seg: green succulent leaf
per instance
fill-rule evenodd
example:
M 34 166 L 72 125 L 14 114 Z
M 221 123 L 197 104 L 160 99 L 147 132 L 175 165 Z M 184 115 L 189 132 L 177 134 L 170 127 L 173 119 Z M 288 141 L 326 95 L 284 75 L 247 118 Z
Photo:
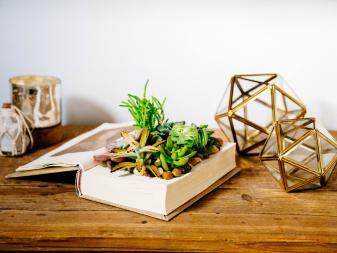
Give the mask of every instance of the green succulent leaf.
M 174 124 L 172 129 L 170 133 L 170 137 L 171 137 L 173 143 L 177 143 L 178 145 L 182 145 L 193 146 L 196 142 L 198 135 L 198 131 L 196 127 L 194 126 L 189 126 L 185 125 L 182 123 L 177 123 L 175 124 Z
M 181 157 L 185 155 L 188 150 L 188 146 L 183 146 L 182 148 L 178 150 L 178 157 Z
M 182 166 L 188 163 L 189 159 L 190 158 L 184 157 L 186 158 L 182 158 L 176 161 L 173 161 L 173 163 L 174 165 L 180 167 L 178 166 Z
M 145 147 L 141 147 L 138 152 L 141 153 L 152 153 L 159 152 L 159 149 L 157 147 L 151 146 L 143 146 Z
M 150 132 L 148 128 L 143 128 L 140 141 L 139 144 L 140 147 L 144 147 L 145 146 L 149 136 Z
M 146 165 L 146 168 L 150 170 L 153 175 L 157 177 L 160 177 L 160 175 L 159 171 L 157 167 L 153 165 Z
M 128 132 L 124 131 L 122 131 L 121 134 L 124 140 L 132 147 L 138 147 L 139 145 L 139 143 L 133 138 L 131 136 Z
M 123 157 L 128 158 L 134 158 L 134 159 L 138 158 L 138 154 L 135 152 L 130 152 L 124 151 L 122 152 L 112 153 L 110 156 L 113 158 L 119 158 Z
M 197 151 L 195 150 L 193 151 L 187 155 L 186 155 L 180 158 L 190 158 L 194 157 L 197 153 Z
M 162 166 L 165 171 L 169 171 L 170 170 L 165 157 L 164 154 L 161 153 L 160 155 L 160 159 Z
M 122 169 L 134 168 L 137 165 L 133 162 L 123 162 L 119 163 L 113 167 L 111 168 L 111 172 L 116 171 Z

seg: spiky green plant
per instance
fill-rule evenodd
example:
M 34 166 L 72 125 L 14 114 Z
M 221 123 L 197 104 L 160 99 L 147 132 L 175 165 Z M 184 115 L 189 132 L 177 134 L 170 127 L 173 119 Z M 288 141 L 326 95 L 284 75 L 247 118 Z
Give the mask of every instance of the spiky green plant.
M 128 94 L 128 99 L 121 102 L 120 106 L 128 109 L 134 120 L 134 126 L 137 128 L 146 128 L 152 131 L 159 125 L 163 124 L 165 120 L 164 109 L 163 109 L 166 99 L 166 98 L 161 102 L 157 98 L 153 96 L 149 100 L 147 97 L 147 88 L 149 81 L 148 79 L 144 87 L 143 96 L 142 98 L 132 94 Z

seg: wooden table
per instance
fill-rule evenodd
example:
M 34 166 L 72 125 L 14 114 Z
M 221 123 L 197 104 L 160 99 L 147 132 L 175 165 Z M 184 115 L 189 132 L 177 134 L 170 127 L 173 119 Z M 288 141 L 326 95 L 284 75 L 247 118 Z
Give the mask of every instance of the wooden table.
M 296 193 L 284 193 L 266 170 L 252 159 L 239 159 L 238 163 L 243 169 L 241 173 L 193 205 L 171 221 L 167 222 L 78 198 L 74 190 L 74 173 L 21 179 L 4 180 L 4 176 L 19 166 L 36 158 L 55 147 L 51 147 L 19 158 L 0 158 L 0 250 L 81 250 L 178 251 L 223 251 L 276 252 L 280 251 L 299 252 L 337 252 L 337 169 L 333 174 L 327 186 L 321 189 Z M 88 126 L 66 126 L 66 140 L 92 128 Z

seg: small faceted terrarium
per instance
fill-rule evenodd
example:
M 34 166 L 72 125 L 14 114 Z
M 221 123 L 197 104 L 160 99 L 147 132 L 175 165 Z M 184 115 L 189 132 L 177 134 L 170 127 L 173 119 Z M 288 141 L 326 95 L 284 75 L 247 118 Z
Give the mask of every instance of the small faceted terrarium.
M 286 192 L 315 188 L 323 186 L 326 184 L 332 172 L 336 166 L 337 160 L 337 142 L 326 129 L 319 125 L 315 118 L 302 118 L 304 119 L 276 121 L 267 140 L 263 147 L 260 157 L 263 164 L 269 171 L 274 178 Z
M 216 113 L 215 118 L 219 126 L 226 136 L 231 141 L 236 142 L 238 153 L 242 155 L 259 155 L 263 145 L 269 134 L 273 124 L 277 120 L 303 118 L 306 112 L 306 108 L 281 76 L 277 74 L 252 74 L 250 75 L 236 75 L 232 77 L 218 108 Z

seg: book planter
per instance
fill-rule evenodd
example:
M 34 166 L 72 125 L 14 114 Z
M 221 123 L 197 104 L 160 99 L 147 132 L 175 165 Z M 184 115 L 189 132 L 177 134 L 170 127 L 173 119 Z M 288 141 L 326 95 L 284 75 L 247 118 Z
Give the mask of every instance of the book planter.
M 235 142 L 238 153 L 242 155 L 258 155 L 260 152 L 264 143 L 270 132 L 271 127 L 276 120 L 289 119 L 294 119 L 303 118 L 306 112 L 306 108 L 279 74 L 253 74 L 251 75 L 236 75 L 232 77 L 218 108 L 216 113 L 215 118 L 219 126 L 229 140 Z
M 337 142 L 326 129 L 318 125 L 316 119 L 312 118 L 302 118 L 304 119 L 276 121 L 265 144 L 264 145 L 260 157 L 261 161 L 275 179 L 286 192 L 320 187 L 325 185 L 328 179 L 336 165 L 337 161 Z

